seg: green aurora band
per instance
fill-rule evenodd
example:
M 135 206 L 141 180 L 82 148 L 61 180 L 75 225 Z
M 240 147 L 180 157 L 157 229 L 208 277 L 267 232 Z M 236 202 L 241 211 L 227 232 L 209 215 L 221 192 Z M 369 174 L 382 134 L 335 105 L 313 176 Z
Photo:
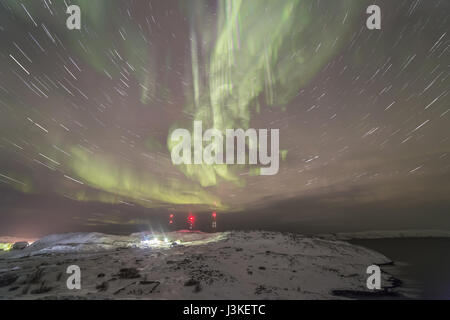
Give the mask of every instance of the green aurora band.
M 180 9 L 188 18 L 190 29 L 190 55 L 184 76 L 190 89 L 185 91 L 184 113 L 192 116 L 188 121 L 180 119 L 171 125 L 167 133 L 167 150 L 163 150 L 169 155 L 173 145 L 169 138 L 172 131 L 179 127 L 192 128 L 193 120 L 201 120 L 205 126 L 223 131 L 228 128 L 249 128 L 253 117 L 261 113 L 261 108 L 274 107 L 285 108 L 302 87 L 306 85 L 342 48 L 347 41 L 356 20 L 363 12 L 365 1 L 346 0 L 321 2 L 314 0 L 240 0 L 218 1 L 216 20 L 211 20 L 211 14 L 205 11 L 205 1 L 180 2 Z M 146 207 L 158 206 L 162 204 L 185 205 L 203 205 L 216 208 L 227 208 L 208 188 L 219 185 L 223 181 L 231 182 L 237 187 L 244 187 L 245 181 L 237 174 L 245 170 L 257 175 L 258 167 L 219 165 L 193 165 L 171 166 L 183 173 L 186 179 L 169 178 L 148 174 L 131 165 L 126 166 L 114 160 L 114 154 L 89 155 L 75 144 L 68 149 L 71 155 L 70 161 L 62 159 L 60 154 L 54 153 L 64 171 L 88 186 L 105 192 L 94 196 L 62 186 L 57 187 L 58 193 L 71 195 L 76 200 L 115 203 L 122 199 L 130 200 Z M 96 30 L 88 34 L 81 32 L 64 33 L 60 36 L 68 37 L 72 53 L 99 74 L 112 79 L 120 78 L 119 69 L 113 64 L 105 49 L 113 45 L 119 49 L 123 60 L 135 68 L 135 80 L 141 85 L 140 103 L 146 107 L 152 107 L 157 100 L 171 95 L 167 85 L 157 83 L 155 61 L 165 55 L 166 63 L 170 65 L 170 53 L 164 48 L 158 48 L 158 53 L 147 43 L 141 29 L 129 21 L 121 21 L 114 9 L 121 2 L 116 0 L 78 0 L 88 30 Z M 24 23 L 29 23 L 29 18 L 16 0 L 5 0 Z M 23 1 L 32 15 L 48 15 L 37 1 Z M 25 177 L 17 177 L 24 184 L 16 187 L 21 191 L 29 192 L 33 190 L 31 181 Z M 65 15 L 45 19 L 47 26 L 65 23 Z M 112 35 L 111 29 L 117 29 L 126 34 L 126 41 Z M 147 149 L 154 145 L 159 149 L 157 140 L 149 135 Z M 65 5 L 60 1 L 61 12 L 65 12 Z M 282 159 L 286 158 L 287 150 L 282 150 Z

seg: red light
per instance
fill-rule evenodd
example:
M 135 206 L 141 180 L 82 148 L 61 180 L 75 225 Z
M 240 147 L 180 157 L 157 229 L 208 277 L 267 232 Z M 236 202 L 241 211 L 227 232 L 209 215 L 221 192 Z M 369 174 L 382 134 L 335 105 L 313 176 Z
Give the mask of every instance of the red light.
M 170 214 L 170 216 L 168 217 L 173 218 L 174 216 L 174 214 Z
M 213 218 L 216 218 L 216 212 L 213 212 L 212 215 Z
M 189 216 L 189 220 L 192 221 L 194 220 L 194 217 L 193 216 Z

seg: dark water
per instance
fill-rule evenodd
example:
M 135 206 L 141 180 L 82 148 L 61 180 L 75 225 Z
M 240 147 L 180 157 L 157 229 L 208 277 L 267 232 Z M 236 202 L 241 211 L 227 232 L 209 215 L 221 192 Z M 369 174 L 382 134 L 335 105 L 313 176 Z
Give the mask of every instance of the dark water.
M 403 281 L 405 288 L 410 289 L 417 294 L 419 299 L 450 299 L 450 239 L 440 238 L 433 239 L 429 238 L 412 239 L 385 239 L 363 240 L 352 240 L 348 242 L 358 245 L 380 252 L 395 262 L 396 267 L 387 271 Z

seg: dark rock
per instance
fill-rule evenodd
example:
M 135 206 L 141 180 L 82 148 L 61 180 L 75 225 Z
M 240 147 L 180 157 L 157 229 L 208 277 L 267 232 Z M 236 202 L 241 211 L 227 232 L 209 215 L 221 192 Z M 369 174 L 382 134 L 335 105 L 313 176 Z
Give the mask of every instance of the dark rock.
M 195 286 L 194 291 L 192 292 L 196 293 L 200 292 L 202 289 L 202 287 L 200 282 L 198 282 Z
M 20 242 L 13 243 L 15 244 L 13 245 L 12 250 L 22 250 L 28 247 L 29 246 L 28 242 L 24 241 Z
M 106 291 L 108 289 L 109 285 L 107 282 L 102 282 L 102 283 L 96 286 L 96 289 L 100 292 Z
M 141 276 L 136 268 L 122 268 L 124 269 L 120 269 L 118 276 L 122 279 L 133 279 L 138 278 Z
M 36 271 L 31 274 L 28 275 L 25 281 L 25 283 L 34 284 L 39 283 L 44 274 L 44 269 L 37 269 Z
M 41 284 L 41 286 L 37 289 L 31 291 L 30 293 L 33 294 L 41 294 L 46 293 L 52 290 L 52 288 L 46 286 L 46 282 L 44 280 Z
M 138 284 L 149 287 L 148 288 L 147 291 L 148 293 L 152 293 L 159 287 L 160 283 L 159 281 L 142 281 Z
M 31 284 L 29 284 L 25 286 L 22 288 L 22 293 L 23 295 L 27 294 L 31 286 Z
M 3 274 L 5 275 L 0 275 L 0 287 L 4 287 L 13 284 L 18 278 L 18 276 L 13 274 Z
M 259 295 L 265 293 L 271 293 L 272 291 L 271 289 L 267 288 L 263 285 L 261 285 L 256 288 L 254 293 L 255 295 Z
M 199 281 L 196 280 L 191 278 L 192 279 L 190 279 L 183 285 L 186 286 L 195 286 L 199 284 Z
M 389 280 L 392 284 L 392 287 L 390 288 L 395 288 L 399 287 L 403 285 L 403 282 L 401 280 L 391 276 L 389 279 Z

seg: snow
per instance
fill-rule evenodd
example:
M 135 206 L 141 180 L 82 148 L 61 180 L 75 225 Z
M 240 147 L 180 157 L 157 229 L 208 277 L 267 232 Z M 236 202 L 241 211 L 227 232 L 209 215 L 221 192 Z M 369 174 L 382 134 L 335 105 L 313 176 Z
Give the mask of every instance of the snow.
M 212 233 L 192 232 L 186 230 L 172 233 L 138 233 L 127 236 L 118 236 L 95 233 L 76 233 L 46 236 L 25 249 L 0 254 L 0 299 L 201 299 L 330 299 L 343 298 L 334 294 L 334 290 L 358 292 L 366 292 L 367 266 L 374 264 L 383 265 L 391 262 L 388 258 L 374 251 L 342 241 L 282 233 L 261 231 Z M 78 265 L 81 270 L 81 290 L 69 290 L 66 285 L 68 265 Z M 394 287 L 390 274 L 382 273 L 384 287 Z M 145 240 L 159 239 L 148 247 Z M 396 292 L 400 288 L 392 288 L 388 292 Z M 170 246 L 175 241 L 180 245 Z

